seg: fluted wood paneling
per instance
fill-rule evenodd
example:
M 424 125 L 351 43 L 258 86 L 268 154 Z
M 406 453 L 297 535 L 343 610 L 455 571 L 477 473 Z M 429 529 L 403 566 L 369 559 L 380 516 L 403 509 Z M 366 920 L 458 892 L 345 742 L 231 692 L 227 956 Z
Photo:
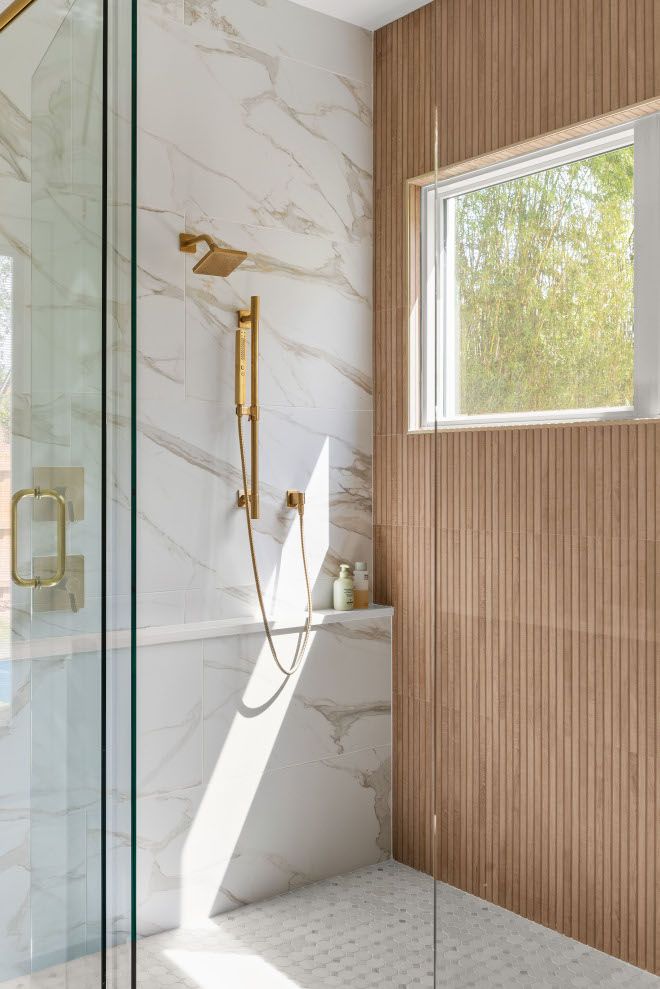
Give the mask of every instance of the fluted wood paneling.
M 397 859 L 651 970 L 660 971 L 659 913 L 660 847 L 658 770 L 660 691 L 658 652 L 660 426 L 654 423 L 602 424 L 408 434 L 407 378 L 409 317 L 408 260 L 416 260 L 406 221 L 406 180 L 435 170 L 434 115 L 439 112 L 438 167 L 459 170 L 468 158 L 509 153 L 506 149 L 626 108 L 660 95 L 660 0 L 438 0 L 375 34 L 376 313 L 375 318 L 375 595 L 396 608 L 394 639 L 394 846 Z
M 657 968 L 658 831 L 657 826 L 658 685 L 657 681 L 660 523 L 656 495 L 660 474 L 660 427 L 654 423 L 527 428 L 438 434 L 438 485 L 437 672 L 436 695 L 438 844 L 437 877 L 650 969 Z

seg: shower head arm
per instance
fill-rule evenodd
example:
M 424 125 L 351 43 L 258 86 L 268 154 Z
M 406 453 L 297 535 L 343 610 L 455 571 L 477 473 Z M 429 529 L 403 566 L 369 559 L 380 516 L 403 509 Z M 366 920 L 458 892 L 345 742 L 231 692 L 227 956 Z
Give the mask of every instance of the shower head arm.
M 208 234 L 195 235 L 181 233 L 179 236 L 180 252 L 193 254 L 196 253 L 196 245 L 202 241 L 206 243 L 210 249 L 214 249 L 218 246 Z

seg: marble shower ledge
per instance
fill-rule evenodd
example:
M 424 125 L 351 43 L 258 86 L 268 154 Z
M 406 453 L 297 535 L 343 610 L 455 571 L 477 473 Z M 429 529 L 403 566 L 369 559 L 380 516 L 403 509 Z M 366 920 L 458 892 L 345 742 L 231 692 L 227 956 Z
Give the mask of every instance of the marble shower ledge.
M 169 626 L 154 626 L 137 629 L 137 646 L 150 646 L 259 633 L 263 628 L 261 620 L 255 617 L 242 617 L 195 623 L 185 623 Z M 101 642 L 101 635 L 91 633 L 72 636 L 46 637 L 28 642 L 17 642 L 12 645 L 12 655 L 5 658 L 11 661 L 48 658 L 73 654 L 98 652 Z M 368 609 L 357 609 L 346 613 L 331 609 L 313 611 L 312 628 L 335 623 L 352 624 L 378 619 L 391 619 L 395 613 L 393 607 L 380 605 L 370 605 Z M 288 634 L 302 631 L 304 626 L 299 617 L 279 617 L 270 624 L 274 634 Z M 130 647 L 130 631 L 122 630 L 108 635 L 108 649 L 124 649 Z
M 138 629 L 138 644 L 147 645 L 221 637 L 257 633 L 263 629 L 261 619 L 256 617 L 243 617 L 171 626 L 161 626 Z M 392 618 L 395 610 L 390 606 L 372 605 L 367 609 L 358 609 L 347 612 L 338 611 L 331 609 L 313 611 L 312 628 L 334 623 L 360 622 L 376 618 Z M 271 622 L 271 630 L 276 634 L 301 632 L 304 628 L 304 622 L 297 616 L 281 616 Z

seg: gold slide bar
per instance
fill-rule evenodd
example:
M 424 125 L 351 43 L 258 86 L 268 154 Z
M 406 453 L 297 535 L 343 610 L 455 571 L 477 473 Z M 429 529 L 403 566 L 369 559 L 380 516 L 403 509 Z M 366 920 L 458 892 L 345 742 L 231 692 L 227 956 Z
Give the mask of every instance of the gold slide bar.
M 251 510 L 252 518 L 256 519 L 260 518 L 259 469 L 259 359 L 259 338 L 260 304 L 259 296 L 252 296 L 251 301 L 251 380 L 250 403 L 251 443 L 251 475 L 252 495 Z
M 258 296 L 252 296 L 250 310 L 238 310 L 238 323 L 239 329 L 236 336 L 236 397 L 237 415 L 241 416 L 245 414 L 245 384 L 246 370 L 245 333 L 250 330 L 251 366 L 250 403 L 247 410 L 251 428 L 251 472 L 249 500 L 251 518 L 256 519 L 260 518 L 259 477 L 259 340 L 260 300 Z M 237 503 L 241 508 L 244 504 L 244 496 L 239 493 Z

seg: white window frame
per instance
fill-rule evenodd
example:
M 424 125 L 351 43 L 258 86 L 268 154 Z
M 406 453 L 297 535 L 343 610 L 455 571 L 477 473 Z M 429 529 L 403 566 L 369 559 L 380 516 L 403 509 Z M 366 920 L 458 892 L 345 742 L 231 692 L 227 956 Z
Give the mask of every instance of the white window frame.
M 417 352 L 417 360 L 411 360 L 411 431 L 524 424 L 648 418 L 660 417 L 660 114 L 656 113 L 622 125 L 525 155 L 458 177 L 422 187 L 421 258 L 422 300 L 417 342 L 411 341 Z M 634 149 L 634 406 L 480 415 L 461 415 L 456 412 L 456 329 L 454 325 L 455 306 L 449 304 L 447 285 L 451 284 L 453 200 L 459 195 L 631 145 Z

